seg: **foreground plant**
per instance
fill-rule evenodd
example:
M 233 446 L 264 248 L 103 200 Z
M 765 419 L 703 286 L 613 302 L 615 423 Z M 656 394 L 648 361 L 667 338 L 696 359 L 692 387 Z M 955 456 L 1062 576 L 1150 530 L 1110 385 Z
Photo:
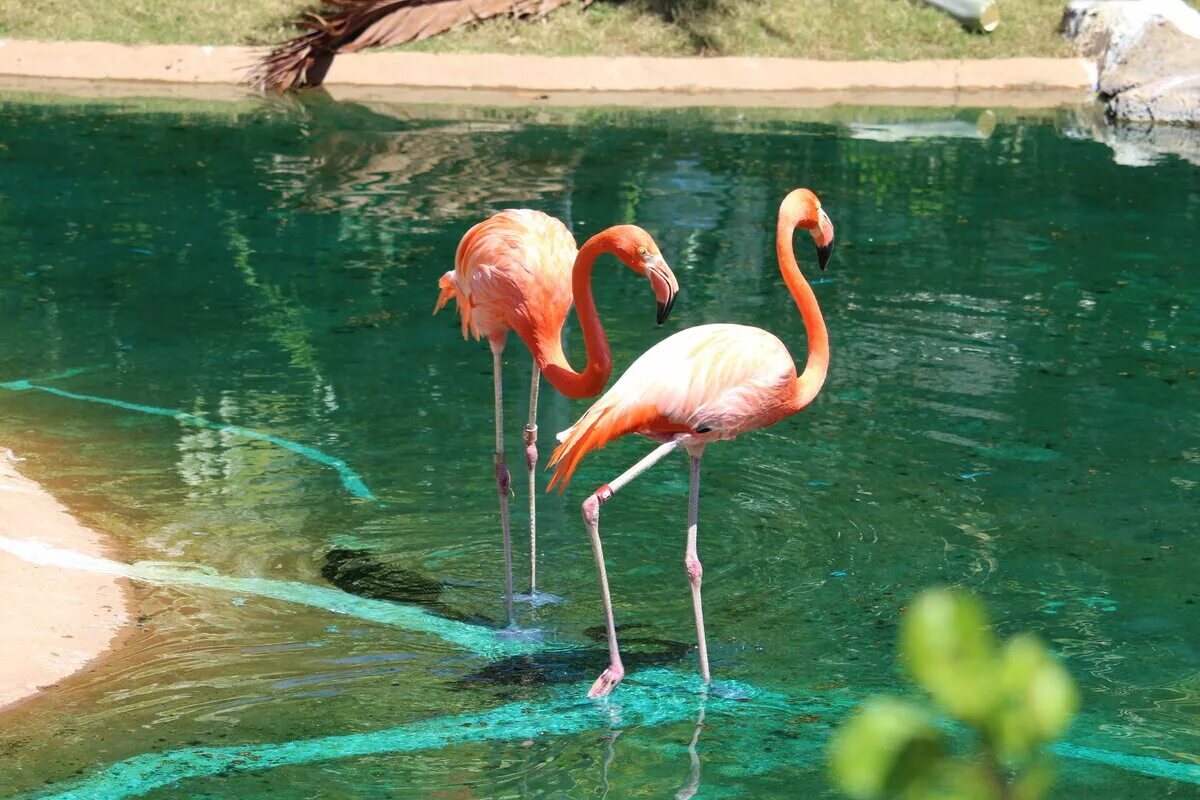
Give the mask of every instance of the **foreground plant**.
M 939 589 L 924 591 L 910 607 L 900 628 L 903 665 L 942 713 L 971 731 L 970 751 L 954 755 L 951 745 L 953 727 L 937 719 L 924 705 L 885 696 L 869 700 L 834 736 L 828 756 L 833 780 L 842 791 L 856 800 L 899 798 L 906 800 L 1035 800 L 1045 796 L 1054 778 L 1052 759 L 1044 747 L 1063 733 L 1079 707 L 1076 685 L 1059 660 L 1032 634 L 1020 634 L 1001 643 L 992 631 L 982 604 L 973 596 L 953 590 Z

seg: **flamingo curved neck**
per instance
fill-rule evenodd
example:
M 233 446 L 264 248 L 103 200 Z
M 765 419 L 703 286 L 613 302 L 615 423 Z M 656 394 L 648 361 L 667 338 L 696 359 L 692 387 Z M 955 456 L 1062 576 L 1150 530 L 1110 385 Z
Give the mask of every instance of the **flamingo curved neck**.
M 800 271 L 794 252 L 792 239 L 797 223 L 781 218 L 777 227 L 776 249 L 781 274 L 798 308 L 804 323 L 808 344 L 808 356 L 803 371 L 796 380 L 793 413 L 804 408 L 817 396 L 826 379 L 829 362 L 829 345 L 827 329 L 814 292 Z
M 561 326 L 533 344 L 533 355 L 546 379 L 565 396 L 576 399 L 592 397 L 602 389 L 612 373 L 612 361 L 608 341 L 596 310 L 592 288 L 592 271 L 596 258 L 603 253 L 612 252 L 614 244 L 604 231 L 588 240 L 577 254 L 572 273 L 573 299 L 584 337 L 587 360 L 584 370 L 579 373 L 571 367 L 562 348 Z

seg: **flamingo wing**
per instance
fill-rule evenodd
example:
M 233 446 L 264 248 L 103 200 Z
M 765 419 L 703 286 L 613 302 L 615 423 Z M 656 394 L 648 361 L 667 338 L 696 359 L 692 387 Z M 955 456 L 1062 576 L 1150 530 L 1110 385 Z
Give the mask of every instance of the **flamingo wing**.
M 612 387 L 572 427 L 558 436 L 561 442 L 549 462 L 556 469 L 549 486 L 564 489 L 584 455 L 621 436 L 634 433 L 662 439 L 678 433 L 691 433 L 709 440 L 732 438 L 741 432 L 771 424 L 786 414 L 787 403 L 795 389 L 796 364 L 782 342 L 770 332 L 749 326 L 719 324 L 693 327 L 663 340 L 638 358 Z
M 574 237 L 560 220 L 542 212 L 528 209 L 509 209 L 473 226 L 463 237 L 457 248 L 454 269 L 444 274 L 439 281 L 440 292 L 434 314 L 454 298 L 461 316 L 464 339 L 468 336 L 493 338 L 515 328 L 522 333 L 557 319 L 560 326 L 571 304 L 571 270 L 577 249 Z

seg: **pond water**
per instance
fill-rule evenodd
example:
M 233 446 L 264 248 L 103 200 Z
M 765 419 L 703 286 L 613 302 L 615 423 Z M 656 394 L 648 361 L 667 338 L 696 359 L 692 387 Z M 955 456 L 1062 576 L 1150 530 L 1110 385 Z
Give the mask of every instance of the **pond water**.
M 1200 596 L 1193 549 L 1200 524 L 1200 169 L 1177 159 L 1137 168 L 1115 165 L 1106 146 L 1065 136 L 1062 115 L 1001 113 L 989 137 L 977 133 L 976 112 L 500 109 L 339 103 L 97 103 L 12 96 L 0 105 L 0 442 L 87 523 L 113 534 L 136 597 L 137 625 L 126 646 L 56 689 L 5 714 L 0 735 L 0 797 L 250 798 L 829 797 L 822 752 L 831 727 L 868 694 L 909 691 L 894 661 L 897 621 L 914 593 L 933 584 L 963 585 L 983 595 L 1002 633 L 1034 629 L 1060 653 L 1081 685 L 1084 709 L 1066 740 L 1056 798 L 1197 796 L 1200 774 Z M 833 366 L 823 393 L 805 414 L 707 452 L 700 524 L 709 642 L 719 690 L 700 694 L 683 553 L 688 469 L 682 455 L 661 463 L 604 507 L 608 566 L 631 673 L 607 705 L 582 699 L 606 659 L 593 560 L 577 511 L 584 496 L 650 450 L 649 442 L 626 439 L 588 458 L 567 494 L 542 498 L 540 584 L 567 602 L 518 610 L 521 623 L 545 631 L 542 643 L 497 642 L 490 628 L 502 619 L 499 537 L 491 472 L 491 372 L 486 344 L 463 341 L 452 314 L 429 314 L 463 230 L 499 208 L 528 205 L 564 218 L 580 239 L 609 224 L 636 220 L 654 235 L 684 287 L 669 323 L 658 329 L 646 284 L 617 267 L 597 270 L 598 302 L 619 371 L 650 344 L 683 327 L 720 320 L 761 325 L 803 354 L 803 327 L 773 263 L 773 221 L 780 198 L 801 184 L 817 190 L 837 227 L 838 250 L 815 287 L 830 328 Z M 428 610 L 344 595 L 327 581 L 348 558 L 422 578 Z M 528 353 L 514 341 L 505 359 L 511 460 L 527 404 Z M 587 406 L 544 390 L 540 418 L 545 443 Z M 524 482 L 518 476 L 513 528 L 524 529 Z M 517 585 L 526 579 L 518 533 Z

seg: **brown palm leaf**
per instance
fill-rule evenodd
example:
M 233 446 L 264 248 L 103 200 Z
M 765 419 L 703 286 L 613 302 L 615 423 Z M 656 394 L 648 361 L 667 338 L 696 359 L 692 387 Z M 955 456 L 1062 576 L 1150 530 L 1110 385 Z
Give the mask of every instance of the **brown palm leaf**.
M 295 24 L 307 31 L 272 51 L 250 70 L 246 80 L 259 89 L 283 91 L 320 84 L 334 55 L 356 51 L 368 47 L 385 47 L 423 39 L 468 23 L 504 14 L 520 18 L 539 18 L 571 0 L 324 0 L 329 9 L 309 13 Z

